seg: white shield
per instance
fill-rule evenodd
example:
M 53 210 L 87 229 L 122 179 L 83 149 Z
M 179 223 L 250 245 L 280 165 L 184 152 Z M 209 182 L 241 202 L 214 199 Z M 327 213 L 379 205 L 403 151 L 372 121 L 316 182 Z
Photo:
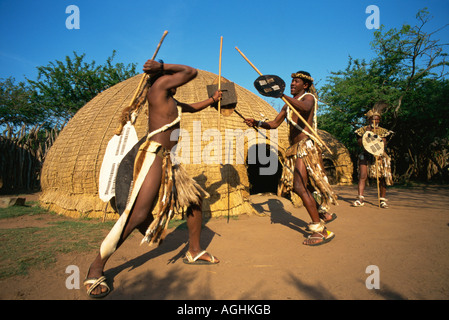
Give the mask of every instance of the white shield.
M 363 134 L 362 138 L 362 142 L 363 146 L 367 152 L 376 156 L 381 156 L 384 152 L 384 142 L 382 138 L 373 132 L 371 131 L 367 131 Z
M 100 171 L 99 180 L 99 196 L 102 201 L 107 202 L 113 197 L 115 196 L 115 181 L 119 164 L 128 151 L 138 142 L 137 134 L 133 125 L 128 121 L 126 125 L 123 128 L 121 135 L 114 135 L 108 143 L 105 153 Z

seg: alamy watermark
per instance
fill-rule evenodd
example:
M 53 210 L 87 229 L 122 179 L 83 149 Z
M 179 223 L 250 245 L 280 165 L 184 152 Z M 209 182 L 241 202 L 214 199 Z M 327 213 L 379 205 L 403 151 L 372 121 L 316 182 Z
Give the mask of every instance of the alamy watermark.
M 71 30 L 72 29 L 80 29 L 80 11 L 78 6 L 74 5 L 70 5 L 66 7 L 66 14 L 70 14 L 66 19 L 65 24 L 67 29 Z
M 365 24 L 366 28 L 369 29 L 379 29 L 380 27 L 380 10 L 378 6 L 374 5 L 370 5 L 366 7 L 365 13 L 370 14 L 366 19 Z
M 225 129 L 223 141 L 222 132 L 214 128 L 207 129 L 202 131 L 201 121 L 193 121 L 193 130 L 192 134 L 185 129 L 175 129 L 170 136 L 170 140 L 179 142 L 171 149 L 171 159 L 173 163 L 190 164 L 203 164 L 207 165 L 214 164 L 259 164 L 259 175 L 275 175 L 278 169 L 278 129 L 266 130 L 259 127 L 257 131 L 251 128 L 245 130 L 239 129 Z M 206 145 L 202 147 L 204 141 Z
M 370 275 L 365 279 L 365 284 L 366 288 L 370 290 L 375 289 L 380 289 L 380 271 L 378 266 L 374 265 L 370 265 L 365 268 L 365 273 Z M 80 271 L 78 266 L 74 265 L 70 265 L 66 267 L 65 273 L 69 274 L 65 281 L 65 285 L 68 290 L 80 289 Z
M 365 273 L 370 274 L 367 278 L 365 282 L 366 288 L 370 290 L 373 289 L 380 289 L 380 271 L 378 266 L 374 265 L 370 265 L 366 267 Z
M 78 266 L 74 265 L 69 265 L 64 272 L 70 275 L 66 278 L 65 284 L 66 288 L 70 290 L 75 289 L 80 289 L 80 271 Z

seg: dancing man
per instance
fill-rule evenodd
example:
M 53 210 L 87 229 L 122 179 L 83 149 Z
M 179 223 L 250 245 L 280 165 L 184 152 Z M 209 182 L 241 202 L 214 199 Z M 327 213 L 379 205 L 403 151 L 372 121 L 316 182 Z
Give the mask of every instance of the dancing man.
M 378 178 L 380 199 L 379 199 L 381 208 L 388 208 L 386 194 L 387 186 L 393 185 L 393 181 L 391 171 L 391 162 L 390 158 L 385 151 L 385 147 L 387 142 L 386 138 L 393 132 L 379 126 L 381 118 L 381 114 L 382 104 L 375 104 L 377 105 L 367 112 L 366 115 L 368 121 L 368 125 L 360 128 L 355 131 L 358 143 L 362 150 L 358 157 L 358 173 L 359 177 L 358 188 L 358 198 L 353 202 L 353 206 L 357 207 L 364 206 L 365 202 L 364 194 L 367 178 Z M 382 142 L 377 144 L 379 147 L 370 149 L 367 136 L 371 137 L 370 133 L 372 133 L 373 141 L 375 141 L 374 137 Z M 374 155 L 372 151 L 377 149 L 379 149 L 381 155 Z M 363 141 L 365 137 L 365 146 Z
M 200 248 L 200 238 L 202 223 L 202 214 L 201 205 L 202 199 L 208 195 L 197 182 L 187 175 L 186 171 L 180 164 L 173 163 L 169 153 L 178 141 L 171 139 L 172 132 L 179 127 L 182 112 L 197 112 L 218 101 L 222 96 L 221 91 L 216 91 L 213 96 L 201 102 L 190 104 L 180 103 L 173 98 L 177 88 L 196 78 L 197 70 L 189 66 L 174 64 L 166 64 L 149 59 L 144 65 L 143 71 L 149 75 L 149 82 L 150 86 L 147 93 L 148 109 L 148 135 L 146 140 L 140 147 L 134 162 L 134 175 L 132 191 L 125 210 L 122 214 L 101 245 L 99 253 L 90 266 L 87 276 L 84 282 L 89 296 L 98 298 L 106 296 L 110 291 L 103 273 L 106 262 L 132 232 L 136 228 L 146 235 L 143 240 L 151 243 L 160 241 L 163 236 L 168 223 L 175 210 L 185 213 L 189 234 L 189 247 L 183 262 L 190 264 L 216 264 L 220 260 Z
M 337 204 L 336 197 L 329 184 L 322 163 L 321 152 L 318 141 L 307 126 L 299 120 L 298 116 L 290 110 L 287 103 L 273 121 L 266 122 L 253 119 L 245 119 L 246 125 L 261 127 L 265 129 L 277 129 L 286 118 L 289 125 L 289 136 L 290 146 L 287 150 L 286 155 L 287 159 L 282 173 L 281 184 L 282 193 L 293 191 L 300 197 L 312 221 L 308 227 L 312 233 L 303 243 L 304 245 L 317 246 L 331 241 L 335 235 L 326 228 L 325 224 L 335 219 L 336 215 L 330 215 L 327 211 L 330 203 Z M 283 96 L 300 115 L 307 121 L 310 126 L 316 126 L 316 114 L 317 104 L 316 91 L 313 85 L 313 79 L 308 72 L 300 71 L 292 74 L 291 93 L 293 97 Z M 322 201 L 321 206 L 318 205 L 314 197 L 314 192 Z

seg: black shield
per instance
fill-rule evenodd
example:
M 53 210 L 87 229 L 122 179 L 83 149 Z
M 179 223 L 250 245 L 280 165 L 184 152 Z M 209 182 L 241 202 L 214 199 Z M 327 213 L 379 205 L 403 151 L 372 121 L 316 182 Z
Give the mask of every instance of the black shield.
M 255 87 L 261 95 L 271 97 L 278 98 L 282 96 L 285 89 L 285 83 L 280 77 L 273 75 L 262 75 L 257 78 L 254 82 Z
M 232 82 L 227 82 L 225 83 L 221 83 L 220 88 L 222 92 L 221 108 L 222 107 L 231 106 L 237 104 L 237 97 L 234 83 Z M 208 95 L 210 98 L 218 89 L 218 84 L 213 84 L 211 85 L 207 85 L 207 89 Z
M 115 185 L 115 204 L 117 212 L 121 215 L 125 209 L 127 204 L 133 181 L 133 176 L 134 164 L 135 158 L 142 143 L 146 140 L 146 136 L 142 137 L 125 156 L 120 163 L 117 173 Z

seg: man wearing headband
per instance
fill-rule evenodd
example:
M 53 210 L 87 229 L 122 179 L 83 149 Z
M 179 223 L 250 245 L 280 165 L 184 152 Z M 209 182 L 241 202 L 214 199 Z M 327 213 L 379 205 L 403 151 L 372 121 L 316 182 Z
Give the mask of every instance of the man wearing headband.
M 328 214 L 326 209 L 330 203 L 336 204 L 336 197 L 329 185 L 324 170 L 319 143 L 310 130 L 286 104 L 273 121 L 265 122 L 252 119 L 245 119 L 245 123 L 249 126 L 256 126 L 266 129 L 277 129 L 286 118 L 289 125 L 289 138 L 291 146 L 286 150 L 286 161 L 280 183 L 281 194 L 294 192 L 300 197 L 312 221 L 308 227 L 312 233 L 302 244 L 314 246 L 330 242 L 335 234 L 327 230 L 325 223 L 335 219 L 335 215 Z M 316 114 L 317 104 L 316 91 L 313 84 L 313 79 L 308 72 L 300 71 L 293 73 L 290 89 L 293 97 L 283 96 L 298 112 L 311 127 L 315 127 L 316 133 Z M 322 201 L 321 205 L 324 209 L 320 214 L 317 203 L 314 197 L 314 192 Z

